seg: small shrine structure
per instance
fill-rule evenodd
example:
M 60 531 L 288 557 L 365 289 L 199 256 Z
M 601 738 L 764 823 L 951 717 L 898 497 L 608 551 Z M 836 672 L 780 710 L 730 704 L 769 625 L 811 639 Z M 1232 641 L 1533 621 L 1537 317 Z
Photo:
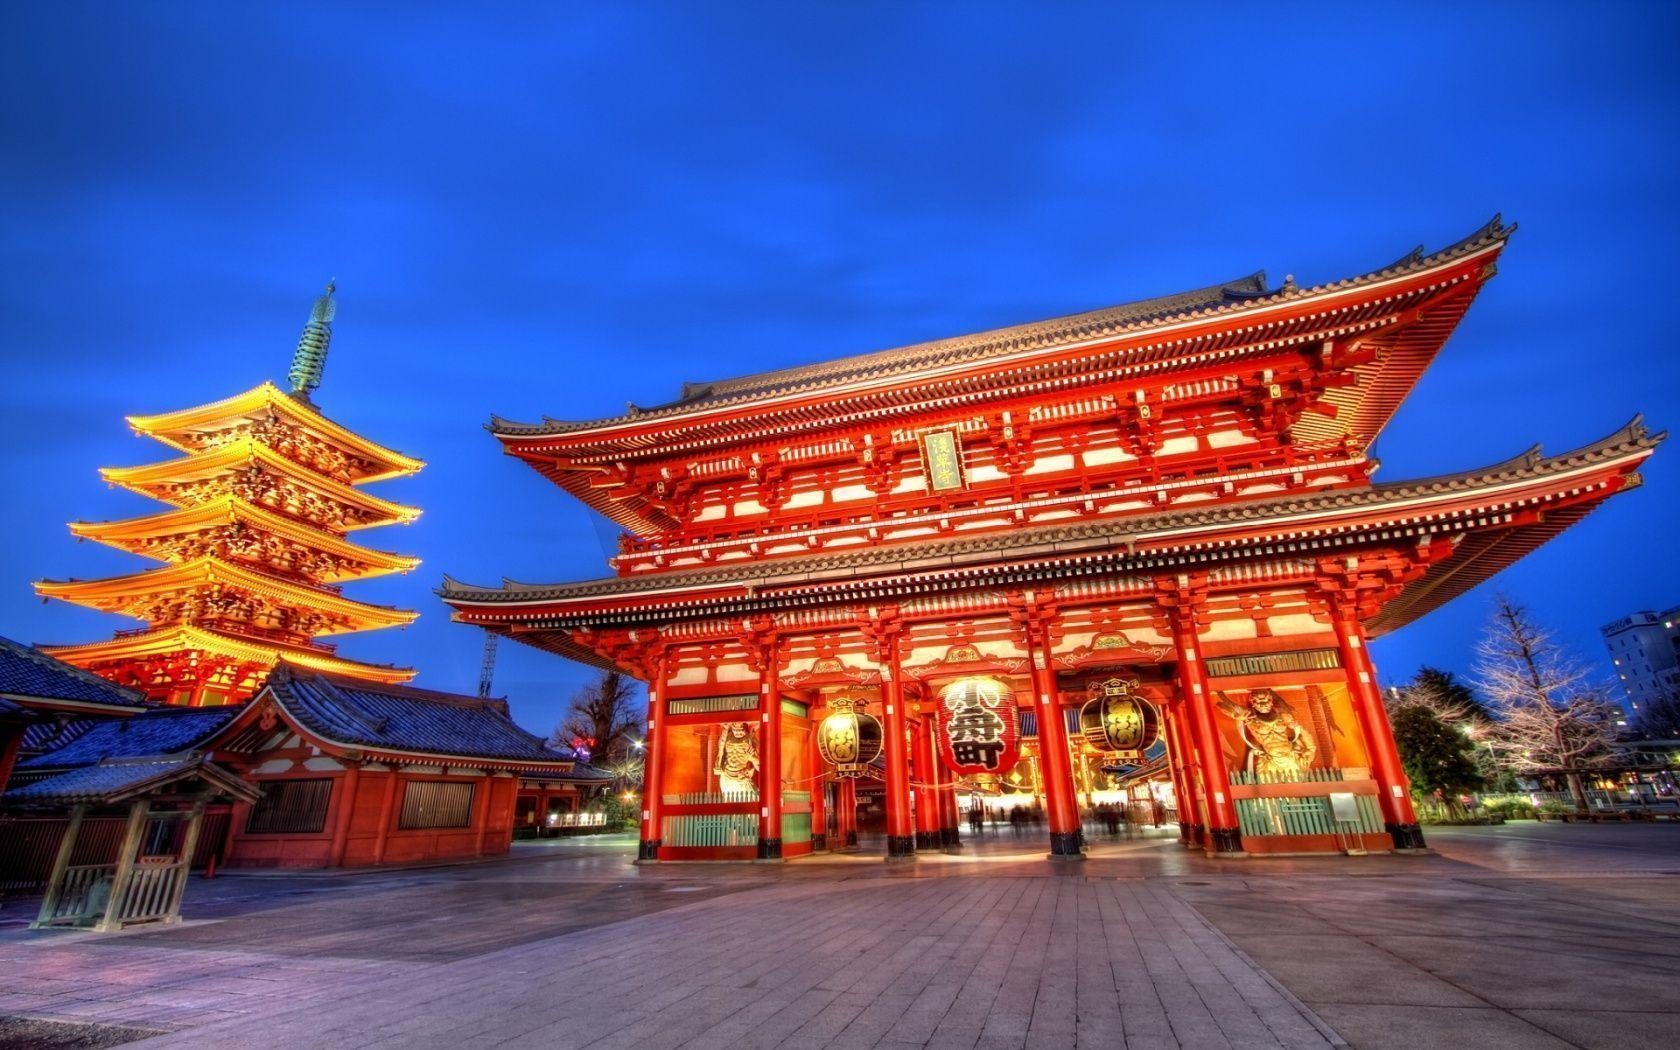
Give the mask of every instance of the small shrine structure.
M 514 832 L 516 799 L 524 782 L 536 784 L 556 812 L 577 813 L 583 801 L 611 783 L 611 775 L 548 745 L 512 722 L 505 702 L 331 675 L 279 664 L 251 703 L 207 708 L 153 707 L 126 720 L 100 723 L 63 747 L 20 763 L 11 788 L 0 799 L 11 828 L 27 828 L 29 819 L 56 824 L 17 838 L 73 849 L 75 868 L 119 864 L 117 849 L 131 831 L 111 807 L 151 799 L 153 788 L 189 777 L 228 789 L 191 809 L 205 830 L 170 855 L 190 866 L 269 867 L 364 867 L 478 858 L 507 853 Z M 22 883 L 41 857 L 0 848 L 0 883 Z M 148 819 L 164 820 L 155 804 Z
M 1082 855 L 1081 791 L 1090 796 L 1090 748 L 1115 748 L 1110 728 L 1145 723 L 1166 755 L 1157 786 L 1186 846 L 1220 856 L 1424 847 L 1377 683 L 1368 643 L 1471 589 L 1639 481 L 1637 469 L 1661 439 L 1635 422 L 1562 456 L 1531 450 L 1507 461 L 1431 479 L 1376 483 L 1372 445 L 1493 274 L 1514 228 L 1497 219 L 1446 249 L 1412 252 L 1371 273 L 1310 287 L 1252 276 L 1110 309 L 735 379 L 685 384 L 677 400 L 595 421 L 490 422 L 502 449 L 626 530 L 608 579 L 474 586 L 446 578 L 441 593 L 457 619 L 583 663 L 626 670 L 651 685 L 641 853 L 644 860 L 784 858 L 853 840 L 864 797 L 884 798 L 885 851 L 895 859 L 958 842 L 958 811 L 1028 789 L 1043 800 L 1051 856 Z M 819 756 L 819 727 L 860 705 L 883 726 L 881 760 L 846 777 Z M 1120 748 L 1106 764 L 1147 766 L 1145 750 Z
M 386 683 L 406 682 L 415 675 L 411 669 L 368 664 L 341 657 L 319 637 L 409 624 L 418 613 L 360 602 L 341 594 L 342 583 L 414 569 L 419 559 L 372 549 L 348 540 L 347 533 L 387 524 L 412 522 L 421 511 L 367 494 L 363 485 L 418 472 L 422 462 L 367 440 L 324 416 L 310 398 L 320 383 L 336 308 L 331 285 L 313 308 L 294 357 L 289 393 L 268 382 L 223 401 L 165 414 L 127 417 L 131 428 L 184 454 L 150 465 L 102 469 L 105 481 L 170 505 L 169 511 L 122 521 L 71 524 L 73 534 L 164 563 L 166 567 L 105 579 L 37 582 L 40 595 L 139 619 L 146 627 L 119 632 L 106 642 L 43 646 L 51 655 L 143 692 L 151 702 L 196 706 L 244 702 L 254 695 L 277 662 Z

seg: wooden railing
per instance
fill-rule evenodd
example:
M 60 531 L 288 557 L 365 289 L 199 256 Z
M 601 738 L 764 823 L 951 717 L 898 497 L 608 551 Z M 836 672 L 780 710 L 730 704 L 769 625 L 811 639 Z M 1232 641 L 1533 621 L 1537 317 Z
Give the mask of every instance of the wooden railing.
M 172 919 L 178 912 L 180 896 L 184 892 L 187 869 L 186 863 L 171 857 L 141 858 L 134 865 L 112 920 L 117 925 Z
M 1242 770 L 1232 770 L 1229 774 L 1229 781 L 1232 785 L 1249 786 L 1294 783 L 1339 783 L 1346 779 L 1342 768 L 1310 768 L 1291 774 L 1270 774 L 1252 773 Z
M 90 925 L 102 918 L 107 905 L 117 866 L 113 864 L 72 865 L 66 868 L 64 877 L 56 893 L 43 902 L 43 909 L 36 924 L 42 926 L 75 926 Z
M 719 814 L 666 816 L 662 820 L 661 838 L 664 846 L 675 847 L 720 847 L 755 846 L 758 840 L 758 815 L 751 813 L 727 813 Z
M 757 802 L 758 796 L 756 792 L 690 792 L 662 795 L 662 800 L 665 805 L 678 806 L 731 805 L 752 804 Z
M 1240 829 L 1244 836 L 1295 835 L 1334 835 L 1341 831 L 1356 831 L 1362 833 L 1378 833 L 1384 829 L 1375 795 L 1354 795 L 1359 819 L 1354 823 L 1339 823 L 1335 820 L 1330 799 L 1325 795 L 1287 798 L 1235 798 Z

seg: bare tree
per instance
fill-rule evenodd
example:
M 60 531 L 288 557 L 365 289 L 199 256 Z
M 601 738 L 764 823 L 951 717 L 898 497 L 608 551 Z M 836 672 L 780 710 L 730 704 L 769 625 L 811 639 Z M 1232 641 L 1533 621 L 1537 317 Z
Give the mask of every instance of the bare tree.
M 626 763 L 635 764 L 639 770 L 642 739 L 645 734 L 644 705 L 635 681 L 617 670 L 603 671 L 598 680 L 582 688 L 573 697 L 567 714 L 550 738 L 552 744 L 568 748 L 581 748 L 588 751 L 591 763 L 616 771 Z
M 1615 708 L 1607 702 L 1602 688 L 1592 682 L 1584 665 L 1569 656 L 1545 629 L 1531 621 L 1525 609 L 1502 594 L 1496 598 L 1495 611 L 1486 634 L 1478 646 L 1477 677 L 1495 723 L 1485 739 L 1513 773 L 1562 773 L 1578 810 L 1588 809 L 1581 773 L 1606 754 L 1615 731 Z

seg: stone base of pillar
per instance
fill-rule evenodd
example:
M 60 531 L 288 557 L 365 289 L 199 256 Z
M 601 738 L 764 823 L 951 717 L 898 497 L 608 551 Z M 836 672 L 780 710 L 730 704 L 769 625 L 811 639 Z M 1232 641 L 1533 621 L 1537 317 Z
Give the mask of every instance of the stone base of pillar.
M 854 849 L 858 848 L 858 837 L 855 830 L 849 830 L 845 833 L 844 842 L 845 848 Z
M 758 860 L 778 860 L 782 858 L 782 839 L 760 839 L 758 843 Z
M 1198 849 L 1202 848 L 1205 841 L 1205 830 L 1203 825 L 1193 823 L 1188 826 L 1188 837 L 1185 841 L 1186 848 Z
M 941 848 L 942 842 L 938 831 L 919 831 L 914 834 L 915 845 L 918 850 L 936 850 Z
M 826 834 L 814 834 L 812 838 L 812 846 L 813 852 L 828 850 L 827 839 Z
M 939 834 L 941 848 L 950 851 L 961 850 L 961 837 L 959 829 L 953 826 L 941 827 Z
M 1051 832 L 1050 837 L 1050 857 L 1060 859 L 1085 859 L 1082 850 L 1082 835 L 1078 831 L 1061 833 Z
M 887 860 L 913 860 L 916 852 L 916 842 L 913 836 L 889 836 L 887 838 Z
M 1419 825 L 1414 823 L 1410 824 L 1398 824 L 1390 823 L 1385 825 L 1394 845 L 1394 850 L 1411 852 L 1428 850 Z
M 661 845 L 661 840 L 655 839 L 653 840 L 641 840 L 638 849 L 638 862 L 653 862 L 658 860 L 658 851 Z
M 1239 828 L 1208 828 L 1206 836 L 1205 848 L 1211 856 L 1245 856 Z

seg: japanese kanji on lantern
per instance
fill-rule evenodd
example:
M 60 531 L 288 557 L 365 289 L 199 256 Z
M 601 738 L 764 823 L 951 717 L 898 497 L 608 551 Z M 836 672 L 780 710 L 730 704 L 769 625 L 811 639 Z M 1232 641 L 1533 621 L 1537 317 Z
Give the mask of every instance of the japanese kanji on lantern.
M 1006 684 L 994 678 L 973 677 L 954 680 L 941 690 L 937 716 L 939 730 L 938 741 L 942 762 L 956 773 L 965 775 L 1002 774 L 1014 766 L 1018 756 L 1020 735 L 1017 706 L 1012 692 Z
M 830 699 L 827 703 L 832 712 L 820 723 L 817 736 L 817 748 L 822 759 L 834 768 L 837 776 L 843 778 L 863 778 L 871 775 L 869 767 L 882 750 L 883 734 L 881 724 L 875 717 L 864 712 L 866 701 L 849 695 L 841 695 Z
M 1159 734 L 1159 714 L 1151 704 L 1135 695 L 1136 680 L 1112 678 L 1091 684 L 1089 691 L 1091 698 L 1081 708 L 1079 722 L 1081 734 L 1089 745 L 1099 751 L 1135 758 L 1155 742 Z

